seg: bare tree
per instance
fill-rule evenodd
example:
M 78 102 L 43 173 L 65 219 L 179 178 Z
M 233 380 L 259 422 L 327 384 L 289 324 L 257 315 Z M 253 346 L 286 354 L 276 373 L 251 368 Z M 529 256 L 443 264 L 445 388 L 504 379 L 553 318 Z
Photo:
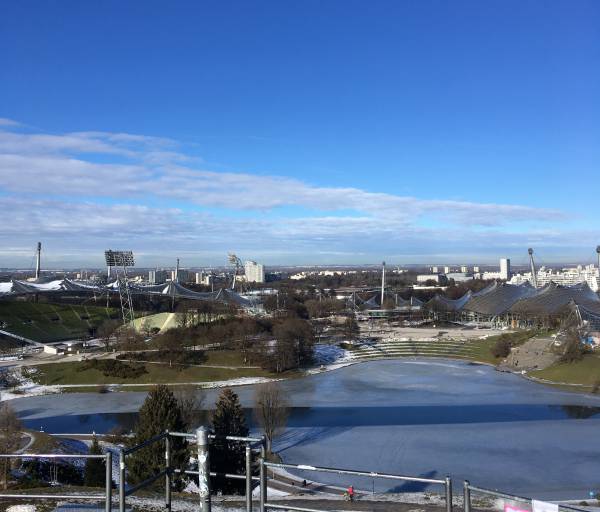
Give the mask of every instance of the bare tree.
M 22 426 L 21 422 L 14 410 L 6 401 L 0 407 L 0 453 L 9 454 L 17 450 L 20 447 Z M 8 486 L 9 471 L 11 467 L 11 459 L 5 458 L 0 460 L 1 482 L 5 491 Z
M 190 430 L 200 427 L 203 417 L 203 405 L 205 398 L 205 394 L 202 388 L 190 386 L 181 386 L 174 389 L 173 393 L 179 405 L 181 412 L 183 421 L 187 429 Z
M 267 442 L 267 453 L 271 453 L 273 440 L 282 433 L 286 425 L 289 414 L 289 403 L 279 384 L 271 381 L 270 383 L 262 384 L 256 388 L 254 413 L 257 421 L 264 431 Z
M 113 319 L 109 319 L 104 321 L 97 329 L 97 335 L 101 340 L 104 345 L 106 351 L 109 351 L 111 338 L 120 325 L 118 321 Z

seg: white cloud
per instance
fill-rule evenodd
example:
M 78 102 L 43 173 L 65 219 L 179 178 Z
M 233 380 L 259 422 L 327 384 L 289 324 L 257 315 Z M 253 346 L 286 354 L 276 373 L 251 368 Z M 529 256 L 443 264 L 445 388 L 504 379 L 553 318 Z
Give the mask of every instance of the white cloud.
M 55 135 L 14 131 L 14 124 L 6 123 L 7 129 L 0 131 L 0 194 L 0 208 L 9 219 L 0 233 L 3 243 L 13 248 L 15 240 L 46 238 L 98 250 L 114 241 L 124 240 L 143 249 L 160 246 L 168 250 L 193 250 L 200 247 L 224 251 L 237 247 L 276 253 L 284 246 L 286 250 L 306 253 L 308 259 L 314 249 L 324 254 L 362 252 L 373 253 L 389 251 L 401 244 L 416 248 L 448 242 L 493 247 L 500 241 L 524 241 L 533 233 L 549 233 L 541 228 L 568 218 L 562 211 L 518 205 L 482 203 L 440 199 L 435 200 L 368 191 L 350 187 L 317 187 L 294 178 L 214 171 L 191 167 L 200 161 L 184 153 L 178 143 L 170 139 L 127 134 L 88 131 Z M 308 213 L 302 217 L 283 214 L 280 207 L 297 207 Z M 507 234 L 507 226 L 520 225 L 527 234 Z M 207 215 L 205 208 L 225 209 L 222 215 Z M 559 233 L 551 239 L 566 239 Z M 154 202 L 167 207 L 151 207 Z M 94 155 L 102 155 L 100 162 Z

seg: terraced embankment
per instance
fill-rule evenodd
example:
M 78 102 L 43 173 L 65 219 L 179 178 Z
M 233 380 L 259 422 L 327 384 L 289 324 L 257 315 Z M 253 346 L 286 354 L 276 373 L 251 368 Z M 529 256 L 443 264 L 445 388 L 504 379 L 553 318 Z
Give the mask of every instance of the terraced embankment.
M 354 360 L 369 360 L 385 358 L 414 357 L 428 357 L 455 358 L 495 364 L 497 360 L 491 355 L 490 347 L 493 342 L 485 339 L 474 339 L 469 340 L 461 339 L 410 339 L 384 338 L 377 341 L 358 343 L 351 348 Z

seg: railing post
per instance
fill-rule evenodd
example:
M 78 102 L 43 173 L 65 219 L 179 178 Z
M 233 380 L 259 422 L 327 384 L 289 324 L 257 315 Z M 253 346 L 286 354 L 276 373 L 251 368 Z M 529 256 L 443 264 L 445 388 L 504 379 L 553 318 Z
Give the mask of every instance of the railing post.
M 125 456 L 122 449 L 119 454 L 119 512 L 125 512 L 125 505 L 126 507 L 125 500 Z
M 172 504 L 171 491 L 172 482 L 171 475 L 171 443 L 170 436 L 168 431 L 166 431 L 165 444 L 165 463 L 166 467 L 165 482 L 165 507 L 168 512 L 170 512 Z
M 470 512 L 471 510 L 471 502 L 470 489 L 470 485 L 469 481 L 465 480 L 463 485 L 464 501 L 464 512 Z
M 105 485 L 106 486 L 105 493 L 105 512 L 111 512 L 112 508 L 112 453 L 108 450 L 105 455 L 105 462 L 106 466 L 105 471 L 106 476 Z
M 245 468 L 246 476 L 246 512 L 252 512 L 252 453 L 250 444 L 246 442 L 245 451 L 245 458 L 246 464 Z
M 446 511 L 448 512 L 452 512 L 453 499 L 452 492 L 452 482 L 450 477 L 446 476 L 445 480 L 446 500 Z
M 205 426 L 197 429 L 196 434 L 198 457 L 199 486 L 200 506 L 200 512 L 211 512 L 210 479 L 209 443 L 209 433 Z
M 266 456 L 266 439 L 264 435 L 262 437 L 261 449 L 260 468 L 260 512 L 265 512 L 265 504 L 267 501 L 267 477 L 265 464 Z

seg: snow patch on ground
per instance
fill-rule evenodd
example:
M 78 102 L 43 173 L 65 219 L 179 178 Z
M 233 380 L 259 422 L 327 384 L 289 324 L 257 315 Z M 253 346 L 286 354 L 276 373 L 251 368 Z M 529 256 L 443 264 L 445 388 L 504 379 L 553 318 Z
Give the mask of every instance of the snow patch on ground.
M 5 389 L 0 390 L 0 401 L 5 401 L 20 398 L 57 393 L 61 393 L 60 386 L 51 386 L 41 385 L 34 382 L 31 377 L 34 373 L 36 369 L 27 369 L 26 374 L 23 373 L 21 368 L 15 368 L 13 371 L 15 375 L 20 381 L 19 385 L 14 388 L 10 391 L 4 390 Z
M 316 344 L 314 352 L 315 356 L 315 360 L 318 366 L 307 371 L 308 374 L 312 374 L 338 369 L 355 363 L 356 362 L 354 354 L 350 351 L 344 349 L 337 345 L 321 344 Z
M 35 505 L 14 505 L 7 508 L 5 512 L 36 512 L 37 509 Z

